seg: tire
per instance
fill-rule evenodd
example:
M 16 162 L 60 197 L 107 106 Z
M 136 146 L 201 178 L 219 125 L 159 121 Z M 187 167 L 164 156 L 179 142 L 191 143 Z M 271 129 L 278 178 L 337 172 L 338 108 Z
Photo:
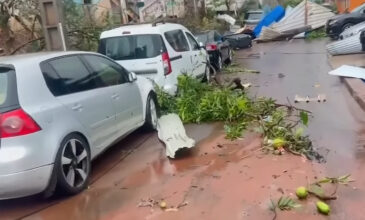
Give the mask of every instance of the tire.
M 353 26 L 353 24 L 351 23 L 346 23 L 348 24 L 344 24 L 342 27 L 342 32 L 349 28 Z
M 159 115 L 159 107 L 157 101 L 156 95 L 154 93 L 150 93 L 147 99 L 146 112 L 146 118 L 145 123 L 143 126 L 144 129 L 149 131 L 153 131 L 157 129 L 157 122 Z
M 210 65 L 207 64 L 205 70 L 205 74 L 203 78 L 203 82 L 207 82 L 209 83 L 211 79 L 211 74 Z
M 220 54 L 218 57 L 217 65 L 216 63 L 217 71 L 221 71 L 223 68 L 223 62 L 222 57 Z
M 229 51 L 228 59 L 227 57 L 226 64 L 231 64 L 233 60 L 233 54 L 231 48 Z
M 87 187 L 90 176 L 91 168 L 91 159 L 89 146 L 86 141 L 83 137 L 77 134 L 71 134 L 66 136 L 61 143 L 59 150 L 56 157 L 55 166 L 54 172 L 56 172 L 57 182 L 56 191 L 65 194 L 69 195 L 73 195 L 81 192 Z

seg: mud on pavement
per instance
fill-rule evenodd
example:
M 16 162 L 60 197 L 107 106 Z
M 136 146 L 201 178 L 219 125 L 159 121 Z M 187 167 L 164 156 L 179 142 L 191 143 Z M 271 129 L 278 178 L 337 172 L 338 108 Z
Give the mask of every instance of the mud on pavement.
M 274 215 L 269 209 L 271 199 L 276 200 L 282 196 L 289 196 L 295 199 L 295 189 L 299 186 L 304 186 L 326 176 L 337 176 L 350 173 L 356 181 L 349 186 L 340 187 L 337 191 L 338 199 L 330 202 L 332 210 L 329 217 L 318 214 L 315 205 L 316 199 L 312 198 L 299 202 L 303 207 L 292 211 L 278 211 L 277 219 L 365 219 L 362 207 L 365 202 L 365 178 L 363 174 L 365 163 L 364 145 L 365 135 L 363 124 L 364 113 L 351 98 L 340 79 L 326 75 L 329 69 L 324 41 L 307 42 L 299 41 L 295 43 L 285 42 L 255 45 L 252 49 L 237 52 L 237 57 L 253 57 L 249 54 L 260 54 L 256 59 L 237 59 L 239 64 L 251 69 L 259 69 L 261 74 L 240 75 L 243 82 L 253 83 L 250 93 L 254 96 L 265 96 L 272 97 L 283 103 L 287 102 L 287 97 L 292 100 L 297 92 L 304 95 L 313 95 L 319 91 L 328 95 L 328 101 L 324 103 L 299 103 L 298 107 L 304 108 L 314 112 L 306 131 L 311 137 L 319 151 L 326 157 L 328 163 L 320 164 L 301 157 L 288 154 L 278 156 L 261 151 L 262 138 L 256 134 L 247 132 L 243 138 L 232 142 L 224 139 L 223 124 L 186 125 L 187 134 L 198 142 L 197 146 L 189 151 L 181 152 L 177 159 L 171 160 L 166 158 L 164 147 L 155 134 L 144 135 L 143 141 L 129 140 L 123 141 L 113 148 L 107 157 L 101 157 L 97 163 L 101 168 L 94 172 L 94 181 L 86 191 L 77 196 L 51 201 L 36 200 L 31 204 L 25 202 L 25 207 L 14 204 L 0 210 L 0 219 L 10 219 L 19 218 L 40 220 L 52 219 L 83 219 L 92 220 L 101 219 L 105 220 L 122 219 L 189 219 L 273 219 Z M 161 201 L 165 201 L 168 209 L 162 210 L 159 205 Z M 134 137 L 139 140 L 140 134 Z

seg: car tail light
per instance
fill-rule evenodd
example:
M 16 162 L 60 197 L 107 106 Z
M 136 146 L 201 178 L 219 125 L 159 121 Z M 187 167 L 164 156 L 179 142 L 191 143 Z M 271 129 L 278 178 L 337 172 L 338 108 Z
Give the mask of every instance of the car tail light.
M 171 63 L 169 56 L 170 55 L 166 52 L 162 53 L 162 58 L 164 70 L 164 74 L 167 75 L 168 75 L 172 72 Z
M 0 115 L 0 138 L 6 138 L 20 136 L 29 134 L 37 132 L 41 130 L 41 129 L 37 123 L 26 113 L 21 109 L 17 109 L 17 110 L 12 111 L 1 114 Z
M 218 49 L 217 45 L 215 44 L 207 44 L 206 46 L 206 50 L 209 51 L 214 51 Z

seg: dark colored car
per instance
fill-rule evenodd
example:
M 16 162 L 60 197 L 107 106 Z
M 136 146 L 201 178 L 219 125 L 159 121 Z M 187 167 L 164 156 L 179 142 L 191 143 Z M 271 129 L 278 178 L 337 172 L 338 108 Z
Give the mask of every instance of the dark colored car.
M 201 42 L 205 47 L 209 55 L 209 59 L 211 64 L 218 70 L 220 70 L 223 68 L 223 64 L 229 64 L 232 60 L 232 51 L 228 40 L 226 39 L 216 31 L 214 30 L 210 30 L 212 31 L 208 31 L 196 34 L 195 35 L 197 38 L 198 42 Z
M 350 13 L 345 14 L 337 15 L 329 19 L 326 24 L 326 29 L 327 35 L 334 39 L 338 39 L 340 34 L 345 30 L 351 27 L 352 26 L 365 21 L 365 3 L 352 10 Z

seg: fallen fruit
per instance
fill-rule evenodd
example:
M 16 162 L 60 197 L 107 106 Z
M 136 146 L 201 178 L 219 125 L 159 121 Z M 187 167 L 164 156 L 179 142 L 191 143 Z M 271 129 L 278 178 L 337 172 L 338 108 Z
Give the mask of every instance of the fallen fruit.
M 285 140 L 284 140 L 280 138 L 277 138 L 273 140 L 273 145 L 274 149 L 278 149 L 282 147 L 286 144 Z
M 167 203 L 164 201 L 163 200 L 160 204 L 160 208 L 163 209 L 167 208 Z
M 304 199 L 308 196 L 308 192 L 306 188 L 302 186 L 303 187 L 298 187 L 296 191 L 296 194 L 299 199 Z
M 319 201 L 316 203 L 318 211 L 323 214 L 328 215 L 330 212 L 330 206 L 327 204 L 321 201 Z

